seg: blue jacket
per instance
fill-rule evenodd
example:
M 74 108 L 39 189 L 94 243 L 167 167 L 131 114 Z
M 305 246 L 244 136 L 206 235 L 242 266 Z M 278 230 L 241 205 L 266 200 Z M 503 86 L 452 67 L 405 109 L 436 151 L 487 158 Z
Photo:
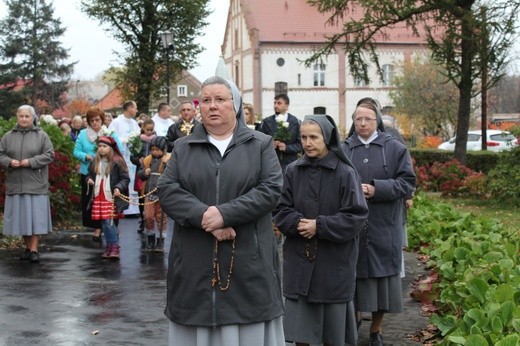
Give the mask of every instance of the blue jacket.
M 96 151 L 97 147 L 95 142 L 93 143 L 90 142 L 87 136 L 87 129 L 80 130 L 80 132 L 75 143 L 75 147 L 73 153 L 74 157 L 80 161 L 80 173 L 84 175 L 88 175 L 88 168 L 90 161 L 86 160 L 87 155 L 91 155 L 92 159 L 96 155 Z M 111 137 L 114 138 L 121 152 L 123 151 L 123 147 L 120 142 L 116 133 L 112 131 Z

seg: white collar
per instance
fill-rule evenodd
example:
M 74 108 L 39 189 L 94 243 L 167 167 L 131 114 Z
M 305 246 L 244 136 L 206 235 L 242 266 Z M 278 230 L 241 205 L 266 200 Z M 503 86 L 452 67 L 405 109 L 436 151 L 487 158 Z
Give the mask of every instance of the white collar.
M 377 130 L 366 140 L 358 136 L 359 140 L 364 144 L 369 144 L 377 138 L 379 134 L 378 130 Z

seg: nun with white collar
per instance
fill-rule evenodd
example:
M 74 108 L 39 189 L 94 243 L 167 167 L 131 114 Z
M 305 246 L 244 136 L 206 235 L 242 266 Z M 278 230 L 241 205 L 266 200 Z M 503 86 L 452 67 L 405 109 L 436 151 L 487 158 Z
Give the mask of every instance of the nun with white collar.
M 178 139 L 167 166 L 158 181 L 159 201 L 164 212 L 175 221 L 175 233 L 171 242 L 167 279 L 167 302 L 165 313 L 170 321 L 169 346 L 285 346 L 282 323 L 283 305 L 281 293 L 280 270 L 276 241 L 272 227 L 272 211 L 277 205 L 282 189 L 282 174 L 271 137 L 247 127 L 243 119 L 242 98 L 235 83 L 220 77 L 211 77 L 202 83 L 200 98 L 202 125 L 196 126 L 191 135 Z
M 286 340 L 301 345 L 318 344 L 342 346 L 347 342 L 353 345 L 357 343 L 357 334 L 354 303 L 356 262 L 358 250 L 358 235 L 365 225 L 368 209 L 357 173 L 350 161 L 341 150 L 337 128 L 331 116 L 311 115 L 305 117 L 300 127 L 301 141 L 304 154 L 300 159 L 289 164 L 284 172 L 284 187 L 281 200 L 275 211 L 274 222 L 286 237 L 283 248 L 284 258 L 283 292 L 285 299 L 286 314 L 284 318 L 284 329 Z
M 383 346 L 383 318 L 385 313 L 400 313 L 403 308 L 401 280 L 402 252 L 403 198 L 412 195 L 416 184 L 416 180 L 410 155 L 406 147 L 394 137 L 385 133 L 379 104 L 375 99 L 365 98 L 359 101 L 352 118 L 353 124 L 348 137 L 342 145 L 342 148 L 359 173 L 363 190 L 369 209 L 368 226 L 360 233 L 359 252 L 357 266 L 357 281 L 356 306 L 360 312 L 372 312 L 372 322 L 370 328 L 370 346 Z

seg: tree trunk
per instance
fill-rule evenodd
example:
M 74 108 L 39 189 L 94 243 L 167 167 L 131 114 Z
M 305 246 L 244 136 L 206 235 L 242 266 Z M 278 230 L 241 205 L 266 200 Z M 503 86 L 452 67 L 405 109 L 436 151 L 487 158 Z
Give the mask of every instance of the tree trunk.
M 470 9 L 461 19 L 461 73 L 459 87 L 459 94 L 458 124 L 456 134 L 456 139 L 454 156 L 461 164 L 466 165 L 466 147 L 471 109 L 472 81 L 472 63 L 475 52 L 475 45 L 473 39 L 474 35 L 471 20 Z

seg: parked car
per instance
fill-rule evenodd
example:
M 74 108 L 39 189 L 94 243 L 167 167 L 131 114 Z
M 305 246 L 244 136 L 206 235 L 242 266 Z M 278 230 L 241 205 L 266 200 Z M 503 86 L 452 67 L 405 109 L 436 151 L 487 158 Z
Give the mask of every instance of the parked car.
M 518 139 L 512 134 L 506 131 L 488 129 L 486 132 L 487 136 L 487 150 L 497 152 L 505 150 L 509 150 L 518 145 Z M 468 131 L 467 151 L 476 151 L 481 150 L 481 146 L 482 130 L 476 130 L 474 131 Z M 454 151 L 456 136 L 447 141 L 442 143 L 438 147 L 438 149 Z

